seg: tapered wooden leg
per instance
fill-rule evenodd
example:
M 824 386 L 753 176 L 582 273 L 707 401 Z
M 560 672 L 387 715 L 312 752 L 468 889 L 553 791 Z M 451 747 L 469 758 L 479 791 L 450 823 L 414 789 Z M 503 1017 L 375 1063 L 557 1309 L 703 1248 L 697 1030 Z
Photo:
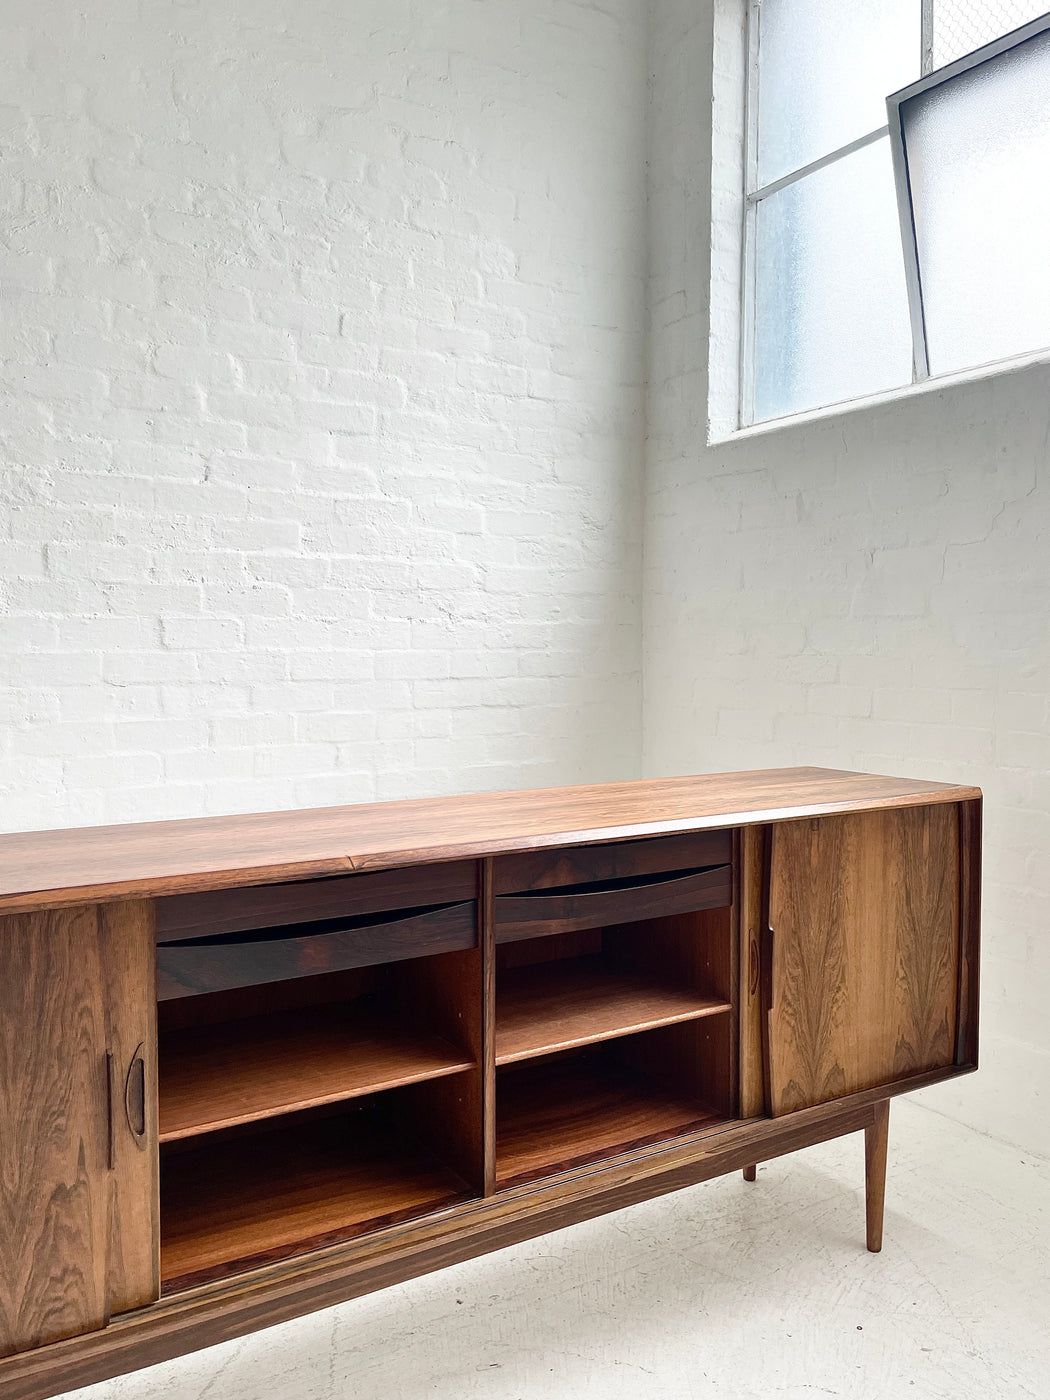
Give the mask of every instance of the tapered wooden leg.
M 870 1252 L 879 1252 L 882 1246 L 887 1158 L 889 1110 L 889 1100 L 882 1100 L 874 1106 L 874 1121 L 865 1131 L 866 1231 L 867 1247 Z
M 757 1165 L 748 1165 L 743 1168 L 743 1177 L 746 1182 L 755 1182 L 757 1173 Z

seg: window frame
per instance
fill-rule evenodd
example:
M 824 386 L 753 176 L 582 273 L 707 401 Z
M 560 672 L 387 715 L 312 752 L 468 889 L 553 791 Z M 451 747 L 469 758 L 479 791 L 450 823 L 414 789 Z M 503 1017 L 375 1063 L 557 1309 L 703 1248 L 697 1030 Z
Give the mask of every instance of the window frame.
M 802 415 L 822 414 L 867 401 L 905 393 L 928 382 L 973 374 L 1050 353 L 1049 349 L 988 361 L 964 370 L 931 375 L 929 370 L 915 239 L 900 111 L 902 103 L 1050 29 L 1050 14 L 1035 19 L 936 70 L 933 69 L 934 0 L 920 0 L 920 32 L 919 79 L 887 97 L 887 123 L 761 187 L 758 183 L 758 99 L 762 0 L 746 0 L 744 122 L 742 199 L 743 207 L 740 254 L 739 350 L 736 431 L 761 430 L 780 422 L 789 422 Z M 897 200 L 912 339 L 912 374 L 910 380 L 855 398 L 813 405 L 767 419 L 755 420 L 756 266 L 758 207 L 765 198 L 885 137 L 889 139 Z
M 911 101 L 1050 31 L 1050 12 L 1019 27 L 910 84 L 887 97 L 888 124 L 902 242 L 913 346 L 913 384 L 937 377 L 930 374 L 920 266 L 902 108 Z M 991 361 L 983 361 L 983 365 L 1007 363 L 1008 356 Z M 1048 353 L 1049 345 L 1031 353 Z M 932 0 L 923 0 L 924 8 L 928 5 L 932 8 Z

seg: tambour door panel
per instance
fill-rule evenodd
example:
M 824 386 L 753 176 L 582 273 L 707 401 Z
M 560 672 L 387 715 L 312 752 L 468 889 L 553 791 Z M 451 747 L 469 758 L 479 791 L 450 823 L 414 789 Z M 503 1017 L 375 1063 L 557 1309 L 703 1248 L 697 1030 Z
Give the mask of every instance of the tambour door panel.
M 0 918 L 0 1356 L 104 1326 L 111 1314 L 157 1297 L 151 1192 L 156 1170 L 156 1139 L 149 1122 L 151 1028 L 148 1009 L 151 931 L 146 921 L 148 906 L 111 905 L 103 921 L 96 906 L 82 906 Z M 126 1082 L 137 1052 L 144 1054 L 145 1143 L 140 1147 L 123 1124 Z M 137 1083 L 132 1079 L 131 1110 L 138 1109 Z
M 112 1061 L 112 1166 L 107 1176 L 108 1200 L 107 1290 L 110 1313 L 123 1312 L 155 1300 L 160 1292 L 159 1189 L 155 939 L 153 901 L 135 900 L 97 906 L 105 1005 L 106 1047 Z M 140 1088 L 142 1118 L 138 1118 Z
M 766 971 L 768 1096 L 771 1111 L 778 1115 L 951 1064 L 955 1054 L 959 958 L 959 820 L 954 803 L 826 817 L 777 825 L 771 832 Z

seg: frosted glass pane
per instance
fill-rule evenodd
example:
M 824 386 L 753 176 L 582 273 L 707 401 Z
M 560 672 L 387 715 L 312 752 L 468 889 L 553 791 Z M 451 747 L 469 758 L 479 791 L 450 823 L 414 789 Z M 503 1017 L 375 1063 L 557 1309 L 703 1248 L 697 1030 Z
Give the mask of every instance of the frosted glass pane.
M 762 0 L 759 45 L 758 148 L 759 185 L 764 185 L 886 124 L 885 97 L 920 77 L 921 31 L 921 0 L 868 0 L 845 3 L 841 0 Z
M 1044 34 L 902 105 L 931 373 L 944 372 L 1050 346 L 1050 34 Z
M 899 228 L 888 139 L 883 139 L 769 196 L 758 204 L 756 236 L 755 415 L 761 420 L 898 386 L 911 380 L 911 342 Z
M 933 64 L 939 68 L 1046 13 L 1049 0 L 935 0 L 933 11 Z

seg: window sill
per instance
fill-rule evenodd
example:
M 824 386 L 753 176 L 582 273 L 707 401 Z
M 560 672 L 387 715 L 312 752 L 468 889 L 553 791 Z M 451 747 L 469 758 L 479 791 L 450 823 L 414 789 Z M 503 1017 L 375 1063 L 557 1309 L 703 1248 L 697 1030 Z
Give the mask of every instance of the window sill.
M 725 445 L 811 424 L 924 396 L 941 390 L 978 383 L 1022 372 L 1033 367 L 1050 366 L 1050 347 L 1025 355 L 988 363 L 968 369 L 944 374 L 904 386 L 756 423 L 747 427 L 727 430 L 709 425 L 707 446 Z

